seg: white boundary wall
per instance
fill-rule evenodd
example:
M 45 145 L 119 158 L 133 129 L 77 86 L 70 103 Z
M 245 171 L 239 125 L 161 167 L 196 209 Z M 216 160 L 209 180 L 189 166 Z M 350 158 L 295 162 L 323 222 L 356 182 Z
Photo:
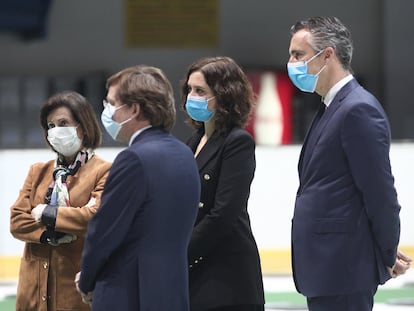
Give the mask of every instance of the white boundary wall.
M 291 146 L 269 147 L 258 146 L 256 150 L 257 169 L 251 190 L 249 209 L 252 225 L 258 245 L 260 249 L 290 249 L 290 228 L 296 191 L 298 185 L 297 168 L 297 162 L 300 151 L 300 145 Z M 9 232 L 9 220 L 10 214 L 9 209 L 16 199 L 31 164 L 35 162 L 46 161 L 53 158 L 54 154 L 47 149 L 37 150 L 0 150 L 0 210 L 1 214 L 0 221 L 0 256 L 19 256 L 22 251 L 23 243 L 13 238 Z M 414 226 L 410 225 L 410 220 L 414 219 L 414 200 L 413 196 L 414 186 L 414 143 L 393 143 L 391 149 L 391 163 L 401 206 L 401 218 L 402 228 L 400 246 L 414 246 Z M 121 149 L 117 148 L 101 148 L 96 151 L 102 158 L 112 161 Z

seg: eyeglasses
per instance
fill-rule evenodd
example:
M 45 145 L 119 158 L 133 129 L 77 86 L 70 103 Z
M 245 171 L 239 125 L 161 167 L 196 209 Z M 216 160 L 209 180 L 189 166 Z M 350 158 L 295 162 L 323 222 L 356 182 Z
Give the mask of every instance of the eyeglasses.
M 102 104 L 103 102 L 103 107 L 106 108 L 109 106 L 115 108 L 115 105 L 113 105 L 108 101 L 105 99 L 103 99 L 103 100 Z
M 109 107 L 108 109 L 114 113 L 118 110 L 125 106 L 127 104 L 124 104 L 120 106 L 117 107 L 105 99 L 103 101 L 103 107 L 105 108 Z

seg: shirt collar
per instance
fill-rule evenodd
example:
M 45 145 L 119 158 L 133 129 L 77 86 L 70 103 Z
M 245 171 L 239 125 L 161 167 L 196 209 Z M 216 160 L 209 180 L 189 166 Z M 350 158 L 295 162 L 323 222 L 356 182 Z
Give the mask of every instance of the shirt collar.
M 149 126 L 146 126 L 136 131 L 131 137 L 129 142 L 129 146 L 131 146 L 133 141 L 134 141 L 135 138 L 145 130 L 152 127 L 152 125 L 147 125 Z
M 352 74 L 350 74 L 348 75 L 339 81 L 328 91 L 326 95 L 323 99 L 324 104 L 325 104 L 327 108 L 331 103 L 334 98 L 341 88 L 347 84 L 348 82 L 354 78 Z

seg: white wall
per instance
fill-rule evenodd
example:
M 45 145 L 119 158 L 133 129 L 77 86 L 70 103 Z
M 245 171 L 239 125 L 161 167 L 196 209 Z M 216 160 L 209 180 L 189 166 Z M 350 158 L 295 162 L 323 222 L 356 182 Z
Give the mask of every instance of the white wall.
M 288 249 L 290 245 L 290 227 L 296 191 L 298 183 L 297 174 L 297 161 L 300 150 L 300 145 L 278 147 L 262 147 L 258 146 L 256 151 L 257 167 L 249 204 L 249 209 L 252 225 L 258 245 L 260 249 Z M 54 157 L 51 151 L 45 150 L 6 150 L 0 151 L 0 171 L 2 175 L 0 182 L 0 214 L 0 256 L 15 256 L 21 254 L 23 243 L 13 238 L 9 232 L 9 209 L 16 199 L 31 164 L 40 161 L 46 161 Z M 414 153 L 414 144 L 402 143 L 393 143 L 391 150 L 391 161 L 400 203 L 402 207 L 401 214 L 402 231 L 400 244 L 404 246 L 414 246 L 414 226 L 410 226 L 409 221 L 414 219 L 414 200 L 412 194 L 413 189 L 414 163 L 412 157 Z M 96 150 L 98 154 L 111 162 L 121 149 L 110 148 Z
M 296 192 L 298 185 L 297 166 L 300 150 L 300 145 L 269 148 L 257 147 L 256 157 L 257 167 L 249 204 L 249 210 L 251 217 L 252 225 L 258 245 L 260 249 L 290 248 L 290 230 Z M 410 225 L 414 216 L 413 180 L 414 176 L 414 143 L 392 143 L 390 158 L 400 205 L 402 206 L 400 214 L 401 220 L 401 233 L 400 246 L 414 246 L 414 226 Z

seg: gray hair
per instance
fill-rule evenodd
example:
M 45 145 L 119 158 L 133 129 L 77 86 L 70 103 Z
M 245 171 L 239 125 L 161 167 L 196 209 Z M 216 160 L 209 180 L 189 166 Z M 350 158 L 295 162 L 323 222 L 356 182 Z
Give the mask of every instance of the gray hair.
M 310 44 L 315 51 L 318 52 L 328 47 L 332 47 L 334 49 L 337 56 L 342 65 L 345 70 L 351 71 L 351 63 L 353 51 L 353 44 L 350 31 L 347 28 L 337 17 L 312 17 L 305 20 L 300 21 L 293 25 L 290 31 L 292 35 L 298 31 L 303 29 L 308 30 L 311 34 Z

